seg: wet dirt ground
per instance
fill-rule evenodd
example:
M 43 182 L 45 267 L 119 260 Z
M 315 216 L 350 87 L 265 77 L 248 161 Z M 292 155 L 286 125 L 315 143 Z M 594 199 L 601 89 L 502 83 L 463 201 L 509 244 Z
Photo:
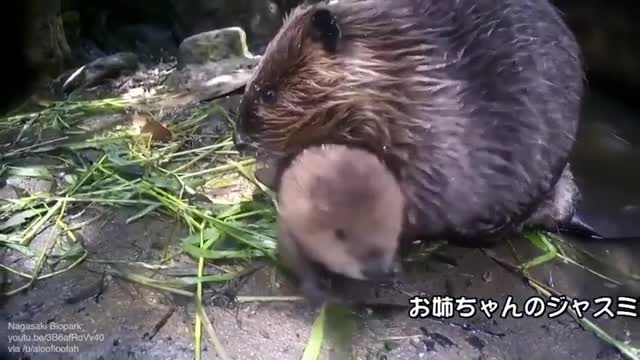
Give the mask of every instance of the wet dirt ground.
M 371 295 L 369 305 L 353 309 L 356 326 L 352 349 L 345 349 L 328 342 L 321 358 L 343 359 L 345 350 L 360 359 L 622 359 L 622 354 L 577 323 L 567 312 L 557 318 L 525 316 L 499 316 L 509 296 L 520 312 L 529 298 L 539 295 L 520 275 L 497 262 L 481 250 L 446 245 L 426 260 L 408 265 L 406 277 L 399 286 L 377 290 L 370 288 L 353 288 Z M 53 342 L 59 346 L 70 345 L 71 353 L 33 352 L 23 355 L 31 359 L 193 359 L 195 305 L 193 299 L 141 286 L 102 272 L 100 262 L 87 261 L 73 270 L 36 283 L 32 290 L 5 299 L 0 320 L 0 345 L 8 350 L 10 336 L 56 334 L 95 334 L 95 338 Z M 638 179 L 640 172 L 640 116 L 595 96 L 587 102 L 584 126 L 575 158 L 575 170 L 585 193 L 582 210 L 586 219 L 608 235 L 635 235 L 632 231 L 640 232 L 640 191 Z M 302 301 L 232 303 L 224 300 L 224 289 L 209 288 L 205 293 L 206 311 L 228 355 L 234 359 L 300 359 L 318 310 Z M 83 242 L 93 260 L 101 259 L 154 262 L 164 245 L 183 237 L 183 229 L 170 219 L 153 216 L 128 224 L 125 220 L 134 213 L 127 210 L 94 209 L 83 216 L 101 218 L 82 229 Z M 571 297 L 586 299 L 608 296 L 614 298 L 612 311 L 616 311 L 615 297 L 626 296 L 639 299 L 640 281 L 630 281 L 625 285 L 617 285 L 571 264 L 557 260 L 529 271 L 541 283 Z M 492 300 L 499 304 L 499 309 L 488 318 L 476 304 L 476 314 L 469 318 L 451 317 L 410 318 L 409 299 L 413 295 Z M 640 274 L 640 242 L 603 243 L 568 241 L 590 251 L 599 259 L 622 272 Z M 267 264 L 235 286 L 242 296 L 295 295 L 284 276 Z M 593 318 L 593 311 L 602 308 L 594 303 L 585 316 L 622 341 L 640 342 L 640 321 L 637 317 L 623 316 Z M 498 244 L 489 251 L 494 257 L 518 265 L 513 248 L 523 262 L 541 254 L 525 239 L 515 239 L 510 243 Z M 207 337 L 203 336 L 203 358 L 218 358 Z M 21 324 L 41 324 L 49 329 L 21 331 L 9 328 Z M 53 323 L 77 327 L 69 331 L 49 330 Z M 184 270 L 192 275 L 196 268 L 192 260 L 184 259 Z M 22 338 L 20 345 L 46 345 L 47 341 L 29 342 Z M 16 358 L 20 356 L 4 353 L 0 358 Z M 610 166 L 603 172 L 598 166 Z

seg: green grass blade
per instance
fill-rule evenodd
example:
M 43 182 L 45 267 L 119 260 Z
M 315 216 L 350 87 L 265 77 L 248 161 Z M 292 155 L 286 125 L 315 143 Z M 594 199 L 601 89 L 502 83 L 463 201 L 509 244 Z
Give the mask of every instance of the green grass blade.
M 309 340 L 302 356 L 302 360 L 317 360 L 321 352 L 323 341 L 324 343 L 324 335 L 326 316 L 326 305 L 323 305 L 318 316 L 314 321 L 309 338 Z

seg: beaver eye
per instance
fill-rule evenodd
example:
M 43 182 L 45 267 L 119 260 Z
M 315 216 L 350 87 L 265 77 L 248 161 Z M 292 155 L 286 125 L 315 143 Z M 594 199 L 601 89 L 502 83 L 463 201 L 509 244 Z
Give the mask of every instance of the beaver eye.
M 271 103 L 275 100 L 276 94 L 274 89 L 272 88 L 266 88 L 262 90 L 260 94 L 262 100 L 266 103 Z
M 341 241 L 345 241 L 347 236 L 346 237 L 346 232 L 345 230 L 341 228 L 338 228 L 334 230 L 335 237 L 339 240 Z

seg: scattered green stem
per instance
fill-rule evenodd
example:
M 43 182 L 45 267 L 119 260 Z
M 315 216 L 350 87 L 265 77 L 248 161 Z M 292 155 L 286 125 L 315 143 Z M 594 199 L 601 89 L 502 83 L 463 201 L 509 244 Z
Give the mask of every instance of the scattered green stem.
M 40 230 L 44 224 L 48 221 L 58 212 L 65 202 L 64 200 L 57 200 L 55 204 L 51 207 L 47 213 L 31 224 L 31 226 L 23 233 L 21 242 L 19 243 L 22 245 L 28 246 L 32 240 Z
M 77 266 L 79 264 L 87 257 L 88 253 L 85 251 L 81 256 L 68 266 L 62 269 L 46 274 L 38 276 L 34 280 L 42 280 L 53 277 L 66 272 Z M 0 264 L 0 268 L 4 269 L 7 271 L 15 274 L 22 277 L 33 280 L 35 276 L 21 272 L 3 264 Z
M 195 339 L 195 357 L 197 360 L 201 358 L 201 338 L 202 324 L 201 319 L 200 312 L 196 312 L 195 327 L 194 333 Z M 198 282 L 196 290 L 196 295 L 195 299 L 197 307 L 202 307 L 202 283 Z M 199 256 L 198 261 L 198 276 L 201 277 L 203 276 L 204 268 L 204 258 Z M 200 248 L 202 249 L 204 246 L 204 231 L 202 230 L 200 232 Z M 204 229 L 205 224 L 201 224 L 201 229 Z
M 324 340 L 324 330 L 326 318 L 326 309 L 327 305 L 325 303 L 321 309 L 319 314 L 313 323 L 308 343 L 303 353 L 302 360 L 317 360 L 319 357 L 322 348 L 322 344 Z

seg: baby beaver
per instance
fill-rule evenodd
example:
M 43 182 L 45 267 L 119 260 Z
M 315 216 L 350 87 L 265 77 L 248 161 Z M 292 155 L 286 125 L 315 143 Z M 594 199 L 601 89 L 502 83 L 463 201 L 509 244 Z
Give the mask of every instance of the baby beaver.
M 322 145 L 303 150 L 284 171 L 280 181 L 278 194 L 279 252 L 286 267 L 293 271 L 302 283 L 302 289 L 309 298 L 319 299 L 323 274 L 339 275 L 358 280 L 387 280 L 400 270 L 396 257 L 403 225 L 404 198 L 399 185 L 395 178 L 376 156 L 364 150 L 341 145 Z

